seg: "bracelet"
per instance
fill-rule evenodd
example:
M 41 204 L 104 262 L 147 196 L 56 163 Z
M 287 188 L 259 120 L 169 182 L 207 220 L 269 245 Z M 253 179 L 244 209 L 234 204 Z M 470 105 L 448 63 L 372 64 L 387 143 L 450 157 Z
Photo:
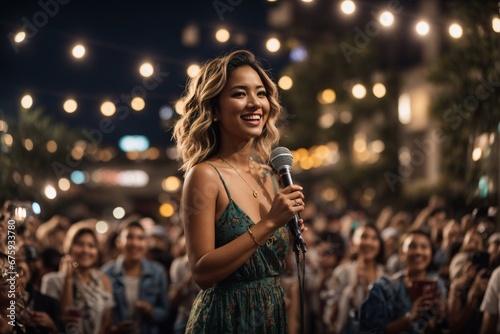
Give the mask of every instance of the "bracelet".
M 255 243 L 256 244 L 259 246 L 262 246 L 263 244 L 259 242 L 258 242 L 250 228 L 247 229 L 247 230 L 251 237 Z

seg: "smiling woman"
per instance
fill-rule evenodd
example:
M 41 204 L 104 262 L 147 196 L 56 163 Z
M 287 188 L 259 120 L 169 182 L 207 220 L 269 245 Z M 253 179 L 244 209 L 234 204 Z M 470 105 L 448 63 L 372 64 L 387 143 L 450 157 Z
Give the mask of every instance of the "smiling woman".
M 352 251 L 356 260 L 339 265 L 334 271 L 331 277 L 326 283 L 326 289 L 330 297 L 326 301 L 324 316 L 325 323 L 331 328 L 335 328 L 335 333 L 357 333 L 358 329 L 358 319 L 357 315 L 360 307 L 366 296 L 370 285 L 385 274 L 384 265 L 384 245 L 378 229 L 372 224 L 358 226 L 354 231 L 351 242 Z
M 403 239 L 400 254 L 405 270 L 389 278 L 383 278 L 375 282 L 361 308 L 360 319 L 361 333 L 399 333 L 403 332 L 412 333 L 442 333 L 446 324 L 447 315 L 446 306 L 447 291 L 443 280 L 430 270 L 433 257 L 432 243 L 429 234 L 420 230 L 410 231 Z
M 278 101 L 277 88 L 260 65 L 253 54 L 247 51 L 236 51 L 206 63 L 189 83 L 184 99 L 184 112 L 175 127 L 174 134 L 186 174 L 182 198 L 182 218 L 184 226 L 187 252 L 193 279 L 202 290 L 194 302 L 185 333 L 285 333 L 287 328 L 287 317 L 283 290 L 280 284 L 280 277 L 285 268 L 285 258 L 288 253 L 288 231 L 286 225 L 291 218 L 304 209 L 302 187 L 293 184 L 279 191 L 276 179 L 267 165 L 258 162 L 268 162 L 271 148 L 280 139 L 276 123 L 283 113 Z
M 90 227 L 89 222 L 80 222 L 72 225 L 66 235 L 64 243 L 64 250 L 66 254 L 61 260 L 59 272 L 50 273 L 42 277 L 41 292 L 60 301 L 61 311 L 61 319 L 65 328 L 77 328 L 81 334 L 95 334 L 104 333 L 110 325 L 111 308 L 113 305 L 113 301 L 109 279 L 95 267 L 99 264 L 100 253 L 98 240 L 94 229 Z

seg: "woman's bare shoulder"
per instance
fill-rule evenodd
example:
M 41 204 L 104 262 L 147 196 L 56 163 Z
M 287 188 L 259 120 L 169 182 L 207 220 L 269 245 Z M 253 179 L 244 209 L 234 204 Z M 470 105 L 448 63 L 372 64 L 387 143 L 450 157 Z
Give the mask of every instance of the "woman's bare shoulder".
M 215 168 L 210 163 L 202 162 L 192 167 L 188 172 L 185 177 L 185 184 L 189 184 L 191 186 L 203 187 L 205 190 L 207 187 L 211 188 L 218 189 L 220 183 L 218 174 Z

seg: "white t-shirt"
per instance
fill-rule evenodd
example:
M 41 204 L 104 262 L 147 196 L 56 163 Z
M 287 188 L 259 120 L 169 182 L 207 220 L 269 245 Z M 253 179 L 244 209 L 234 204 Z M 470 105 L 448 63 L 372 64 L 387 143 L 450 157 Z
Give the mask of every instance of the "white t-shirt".
M 139 295 L 139 289 L 140 277 L 135 277 L 126 275 L 124 279 L 125 279 L 125 294 L 127 305 L 127 316 L 130 320 L 134 317 L 135 307 L 135 303 L 137 302 Z
M 499 315 L 500 305 L 500 266 L 494 270 L 489 280 L 487 288 L 480 308 L 481 312 L 485 312 L 486 311 L 494 315 Z M 497 328 L 496 332 L 500 334 L 500 320 L 497 324 Z

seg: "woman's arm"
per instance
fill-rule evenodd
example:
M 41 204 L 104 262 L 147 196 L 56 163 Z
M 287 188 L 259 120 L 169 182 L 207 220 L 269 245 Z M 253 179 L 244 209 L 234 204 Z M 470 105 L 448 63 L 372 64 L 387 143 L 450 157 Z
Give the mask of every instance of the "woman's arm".
M 482 322 L 480 334 L 492 334 L 496 333 L 496 329 L 498 321 L 498 315 L 496 314 L 492 314 L 487 311 L 484 311 Z
M 191 169 L 188 173 L 185 180 L 182 198 L 182 216 L 186 238 L 187 251 L 194 281 L 203 289 L 207 289 L 230 275 L 243 265 L 254 253 L 259 246 L 254 240 L 250 233 L 244 233 L 236 239 L 221 247 L 215 249 L 215 223 L 216 205 L 220 188 L 220 181 L 214 170 L 208 164 L 200 164 Z M 295 214 L 303 210 L 303 205 L 293 207 L 293 199 L 303 198 L 301 186 L 293 185 L 283 189 L 276 195 L 269 213 L 258 223 L 251 227 L 251 231 L 256 241 L 262 243 L 278 228 L 285 225 Z
M 69 255 L 65 255 L 61 260 L 60 266 L 62 274 L 64 275 L 62 293 L 60 297 L 60 305 L 61 315 L 62 319 L 65 319 L 65 313 L 67 309 L 74 306 L 73 285 L 74 273 L 72 264 L 73 260 Z

